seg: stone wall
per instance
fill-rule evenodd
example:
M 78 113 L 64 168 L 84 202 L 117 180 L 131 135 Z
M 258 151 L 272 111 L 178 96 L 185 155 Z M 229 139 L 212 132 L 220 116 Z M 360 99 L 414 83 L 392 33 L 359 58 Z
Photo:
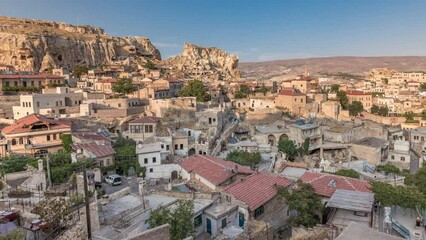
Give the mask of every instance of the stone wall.
M 170 240 L 170 226 L 169 224 L 165 224 L 155 228 L 145 231 L 138 235 L 128 238 L 125 239 L 127 240 Z
M 406 119 L 403 117 L 385 117 L 376 115 L 366 112 L 362 112 L 364 118 L 375 122 L 387 125 L 396 126 L 404 122 L 405 122 Z
M 81 222 L 69 229 L 56 239 L 59 240 L 80 240 L 87 239 L 86 225 L 85 225 Z

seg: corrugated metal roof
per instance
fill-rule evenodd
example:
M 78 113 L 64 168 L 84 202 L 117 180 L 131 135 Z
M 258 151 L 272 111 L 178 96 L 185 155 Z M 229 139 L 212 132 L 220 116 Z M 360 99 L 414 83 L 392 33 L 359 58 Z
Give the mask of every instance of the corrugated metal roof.
M 371 212 L 374 201 L 374 193 L 353 191 L 351 190 L 337 189 L 332 196 L 328 202 L 326 206 L 327 207 L 343 209 L 355 211 L 366 212 Z

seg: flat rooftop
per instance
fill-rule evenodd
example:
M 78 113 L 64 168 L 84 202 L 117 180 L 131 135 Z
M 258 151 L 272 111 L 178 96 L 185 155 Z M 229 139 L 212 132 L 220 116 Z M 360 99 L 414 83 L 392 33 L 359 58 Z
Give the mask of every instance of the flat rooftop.
M 106 205 L 106 211 L 100 211 L 99 213 L 100 217 L 109 217 L 120 213 L 130 209 L 135 208 L 141 205 L 142 205 L 142 201 L 140 197 L 138 197 L 131 195 L 126 195 L 122 197 L 110 202 Z
M 343 209 L 355 211 L 366 212 L 371 212 L 374 201 L 374 194 L 367 192 L 359 192 L 348 190 L 340 189 L 336 189 L 326 206 L 327 207 Z
M 367 226 L 362 225 L 355 222 L 350 222 L 348 226 L 345 229 L 335 240 L 359 240 L 361 235 L 363 240 L 364 239 L 385 240 L 402 240 L 402 238 L 397 237 L 384 233 L 375 230 Z

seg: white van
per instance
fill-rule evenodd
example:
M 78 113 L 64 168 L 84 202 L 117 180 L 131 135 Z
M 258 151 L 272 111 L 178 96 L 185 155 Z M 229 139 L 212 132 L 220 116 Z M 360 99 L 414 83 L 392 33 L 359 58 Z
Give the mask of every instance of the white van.
M 116 174 L 112 174 L 105 178 L 105 181 L 113 186 L 117 185 L 121 185 L 121 176 L 120 176 Z

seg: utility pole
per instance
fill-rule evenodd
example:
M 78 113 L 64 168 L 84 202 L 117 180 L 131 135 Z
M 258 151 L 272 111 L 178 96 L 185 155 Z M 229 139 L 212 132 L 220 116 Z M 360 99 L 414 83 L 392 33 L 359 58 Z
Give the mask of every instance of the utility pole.
M 86 210 L 86 215 L 87 227 L 88 239 L 91 240 L 91 227 L 90 212 L 89 197 L 88 193 L 87 180 L 86 168 L 87 167 L 83 166 L 83 171 L 84 189 L 85 200 Z
M 48 154 L 46 158 L 46 163 L 48 179 L 48 186 L 51 187 L 52 185 L 51 177 L 50 164 L 50 159 Z

